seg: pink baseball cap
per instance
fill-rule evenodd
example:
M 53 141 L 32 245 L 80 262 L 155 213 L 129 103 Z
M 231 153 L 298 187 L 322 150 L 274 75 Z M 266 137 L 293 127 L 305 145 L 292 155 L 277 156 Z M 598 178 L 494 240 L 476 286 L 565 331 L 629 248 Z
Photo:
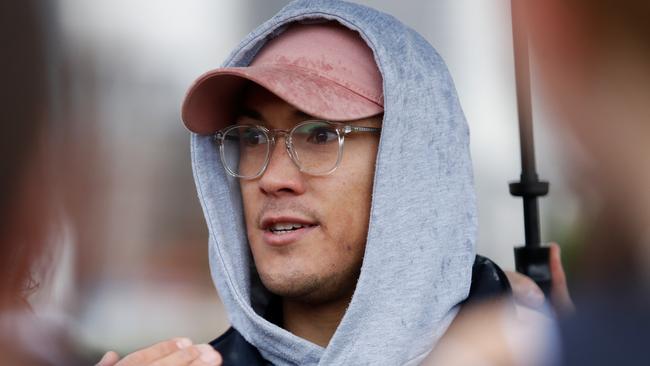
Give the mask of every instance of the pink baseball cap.
M 317 24 L 294 24 L 276 38 L 268 42 L 256 56 L 250 66 L 221 68 L 209 71 L 198 78 L 189 89 L 182 105 L 182 118 L 188 130 L 200 134 L 210 134 L 232 123 L 241 93 L 249 81 L 259 84 L 296 108 L 312 116 L 333 121 L 345 121 L 366 118 L 383 112 L 382 78 L 370 49 L 358 33 L 333 22 Z

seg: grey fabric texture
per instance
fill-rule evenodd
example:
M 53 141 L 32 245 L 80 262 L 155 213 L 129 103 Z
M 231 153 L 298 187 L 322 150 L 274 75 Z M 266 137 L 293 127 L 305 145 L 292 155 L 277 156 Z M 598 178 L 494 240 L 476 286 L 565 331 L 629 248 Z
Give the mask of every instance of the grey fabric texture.
M 255 273 L 246 235 L 238 181 L 224 173 L 216 147 L 209 136 L 192 135 L 192 160 L 197 190 L 209 230 L 209 259 L 213 278 L 232 325 L 268 360 L 277 365 L 393 365 L 416 364 L 430 351 L 456 315 L 459 302 L 466 298 L 469 292 L 477 226 L 475 197 L 469 148 L 469 132 L 451 77 L 442 59 L 429 43 L 418 34 L 391 16 L 360 5 L 339 1 L 319 1 L 298 0 L 290 4 L 247 36 L 221 66 L 247 66 L 266 42 L 281 33 L 289 23 L 332 20 L 358 32 L 372 49 L 383 78 L 385 111 L 377 159 L 367 243 L 361 273 L 351 302 L 329 345 L 323 348 L 297 336 L 266 320 L 261 314 L 269 298 Z

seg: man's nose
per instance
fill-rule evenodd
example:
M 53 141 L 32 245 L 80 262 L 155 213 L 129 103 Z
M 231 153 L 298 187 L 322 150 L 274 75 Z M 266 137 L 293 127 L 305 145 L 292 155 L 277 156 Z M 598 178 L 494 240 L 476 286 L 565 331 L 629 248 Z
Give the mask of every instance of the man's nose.
M 290 157 L 286 144 L 286 136 L 276 136 L 276 142 L 270 152 L 269 163 L 264 173 L 259 180 L 259 188 L 266 194 L 272 195 L 295 194 L 304 194 L 305 186 L 303 173 L 299 169 Z

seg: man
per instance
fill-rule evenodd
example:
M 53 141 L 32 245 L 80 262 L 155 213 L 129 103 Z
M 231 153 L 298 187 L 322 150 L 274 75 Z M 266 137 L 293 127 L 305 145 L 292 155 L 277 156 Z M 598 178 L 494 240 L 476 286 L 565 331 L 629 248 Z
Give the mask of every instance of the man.
M 466 124 L 451 79 L 442 59 L 421 36 L 386 14 L 346 2 L 295 1 L 244 39 L 222 68 L 204 74 L 191 86 L 183 106 L 183 120 L 192 133 L 192 160 L 197 188 L 210 232 L 210 261 L 213 277 L 234 328 L 212 343 L 222 354 L 225 364 L 332 365 L 377 364 L 416 364 L 426 356 L 454 318 L 459 304 L 469 297 L 475 259 L 476 212 Z M 496 292 L 508 285 L 496 281 Z
M 195 178 L 211 235 L 210 258 L 214 279 L 234 328 L 222 342 L 241 342 L 228 336 L 235 331 L 260 354 L 248 362 L 282 364 L 401 364 L 420 360 L 454 317 L 456 305 L 467 297 L 474 258 L 475 213 L 466 125 L 444 64 L 425 41 L 389 16 L 345 2 L 294 2 L 244 40 L 223 69 L 203 75 L 190 90 L 183 107 L 183 121 L 195 134 L 192 143 Z M 300 128 L 302 122 L 318 120 L 307 128 Z M 228 358 L 219 341 L 215 344 L 224 357 Z M 322 121 L 343 121 L 340 125 Z

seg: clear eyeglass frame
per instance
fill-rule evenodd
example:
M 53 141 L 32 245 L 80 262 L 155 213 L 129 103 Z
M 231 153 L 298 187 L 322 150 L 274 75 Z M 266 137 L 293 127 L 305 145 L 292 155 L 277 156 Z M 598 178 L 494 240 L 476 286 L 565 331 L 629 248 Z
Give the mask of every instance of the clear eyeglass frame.
M 235 124 L 218 131 L 213 134 L 213 141 L 218 145 L 222 164 L 227 173 L 232 176 L 241 179 L 249 180 L 256 179 L 263 175 L 269 165 L 272 151 L 276 143 L 276 136 L 280 135 L 284 135 L 285 139 L 285 146 L 289 156 L 293 162 L 301 172 L 311 175 L 318 176 L 324 176 L 332 174 L 339 166 L 342 159 L 345 137 L 352 133 L 380 133 L 382 128 L 376 127 L 353 126 L 345 123 L 313 119 L 315 120 L 307 120 L 299 123 L 289 130 L 283 129 L 269 129 L 264 126 L 253 124 Z M 292 141 L 295 131 L 309 124 L 315 124 L 313 123 L 325 124 L 331 127 L 336 131 L 338 140 L 338 149 L 337 158 L 335 164 L 332 168 L 320 173 L 315 173 L 306 171 L 300 162 Z M 270 143 L 266 143 L 266 157 L 262 166 L 257 174 L 249 176 L 242 175 L 232 170 L 227 161 L 224 141 L 229 132 L 242 127 L 249 127 L 259 129 Z

